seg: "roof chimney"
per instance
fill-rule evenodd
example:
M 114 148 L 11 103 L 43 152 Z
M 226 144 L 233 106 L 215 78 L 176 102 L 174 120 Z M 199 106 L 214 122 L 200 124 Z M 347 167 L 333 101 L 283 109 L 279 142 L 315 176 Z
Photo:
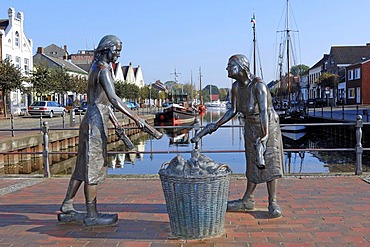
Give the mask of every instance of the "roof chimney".
M 37 54 L 43 54 L 44 52 L 44 48 L 42 47 L 38 47 L 37 50 Z

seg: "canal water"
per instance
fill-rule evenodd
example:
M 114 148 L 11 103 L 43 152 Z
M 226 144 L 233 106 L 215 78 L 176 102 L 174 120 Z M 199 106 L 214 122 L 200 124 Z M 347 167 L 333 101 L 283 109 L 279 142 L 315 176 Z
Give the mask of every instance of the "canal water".
M 108 163 L 109 167 L 108 174 L 157 174 L 163 163 L 171 160 L 177 155 L 181 155 L 186 159 L 190 159 L 190 152 L 196 147 L 190 141 L 195 132 L 194 128 L 183 128 L 179 126 L 174 129 L 157 126 L 164 134 L 160 140 L 153 139 L 148 135 L 142 132 L 130 137 L 135 145 L 135 151 L 143 152 L 139 154 L 123 154 L 126 150 L 124 144 L 120 141 L 108 144 L 108 149 L 118 153 L 109 155 Z M 206 155 L 218 163 L 227 164 L 235 174 L 245 174 L 245 161 L 243 131 L 240 121 L 236 117 L 214 133 L 206 136 L 199 142 L 198 147 Z M 355 163 L 355 151 L 284 151 L 284 172 L 293 174 L 350 172 L 354 174 L 356 168 Z M 354 148 L 356 144 L 354 126 L 344 126 L 345 130 L 332 126 L 309 126 L 301 132 L 295 133 L 282 131 L 284 150 L 290 149 L 311 148 Z M 76 155 L 66 154 L 51 154 L 51 175 L 62 175 L 71 174 L 76 160 Z M 43 173 L 42 166 L 42 158 L 34 158 L 16 165 L 5 165 L 3 174 L 26 174 Z M 210 108 L 204 115 L 199 117 L 199 125 L 203 126 L 208 123 L 216 121 L 225 113 L 226 109 Z M 363 160 L 363 171 L 370 171 L 370 155 L 364 151 Z M 76 147 L 66 151 L 72 152 L 77 151 Z M 365 142 L 364 147 L 369 146 Z
M 163 163 L 169 161 L 177 155 L 182 155 L 185 159 L 189 159 L 191 154 L 182 152 L 190 151 L 195 148 L 195 144 L 190 143 L 190 140 L 194 134 L 194 129 L 183 129 L 179 128 L 174 130 L 166 129 L 161 130 L 165 133 L 161 140 L 150 139 L 141 141 L 139 149 L 152 152 L 147 154 L 133 156 L 125 155 L 116 155 L 111 157 L 110 164 L 109 174 L 157 174 Z M 290 151 L 284 153 L 284 172 L 294 174 L 317 173 L 342 172 L 354 172 L 356 168 L 355 163 L 355 155 L 354 151 L 342 151 L 338 152 L 330 151 Z M 239 127 L 231 127 L 231 125 L 241 126 L 237 117 L 226 124 L 227 126 L 218 130 L 210 135 L 205 136 L 199 144 L 198 148 L 206 152 L 211 151 L 205 154 L 217 162 L 229 165 L 234 174 L 241 174 L 245 173 L 245 156 L 244 152 L 235 152 L 235 150 L 244 150 L 243 128 Z M 348 131 L 349 126 L 345 126 L 346 131 L 335 129 L 332 127 L 308 127 L 304 130 L 298 133 L 282 132 L 284 149 L 315 148 L 354 148 L 356 143 L 354 136 L 354 128 Z M 218 108 L 210 108 L 204 115 L 199 117 L 199 121 L 200 125 L 206 125 L 207 123 L 216 121 L 223 115 L 226 110 Z M 367 152 L 365 152 L 363 157 L 364 171 L 369 171 L 370 165 Z M 156 154 L 155 152 L 169 151 L 176 153 L 165 153 Z

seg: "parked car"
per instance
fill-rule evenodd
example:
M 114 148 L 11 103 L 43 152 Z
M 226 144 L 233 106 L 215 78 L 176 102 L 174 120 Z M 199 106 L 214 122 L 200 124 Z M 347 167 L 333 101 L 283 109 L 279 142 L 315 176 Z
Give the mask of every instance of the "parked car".
M 169 106 L 169 102 L 164 102 L 162 105 L 162 107 L 168 107 Z
M 56 102 L 52 101 L 34 101 L 28 108 L 28 113 L 31 115 L 37 115 L 48 116 L 51 118 L 57 115 L 61 116 L 65 115 L 66 111 L 66 108 L 60 104 Z
M 135 110 L 136 110 L 140 107 L 138 103 L 134 102 L 130 102 L 133 104 Z
M 129 107 L 131 110 L 134 110 L 135 108 L 134 104 L 131 102 L 124 102 L 128 108 Z
M 86 112 L 87 106 L 87 102 L 82 102 L 80 106 L 77 108 L 75 108 L 75 113 L 80 114 L 78 113 L 84 114 Z

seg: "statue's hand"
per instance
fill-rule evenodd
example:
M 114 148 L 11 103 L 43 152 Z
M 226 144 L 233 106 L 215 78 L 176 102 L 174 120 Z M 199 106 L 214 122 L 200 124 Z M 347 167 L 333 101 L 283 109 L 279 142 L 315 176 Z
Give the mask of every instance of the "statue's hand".
M 264 155 L 266 151 L 266 142 L 267 142 L 265 138 L 257 138 L 256 143 L 255 141 L 255 146 L 257 154 L 257 167 L 260 169 L 265 169 L 265 162 Z
M 135 120 L 136 121 L 136 125 L 137 125 L 139 129 L 144 129 L 145 125 L 145 120 L 140 118 Z
M 210 134 L 212 133 L 218 129 L 218 126 L 214 123 L 209 123 L 191 139 L 191 142 L 194 143 L 198 142 L 202 137 L 208 134 Z

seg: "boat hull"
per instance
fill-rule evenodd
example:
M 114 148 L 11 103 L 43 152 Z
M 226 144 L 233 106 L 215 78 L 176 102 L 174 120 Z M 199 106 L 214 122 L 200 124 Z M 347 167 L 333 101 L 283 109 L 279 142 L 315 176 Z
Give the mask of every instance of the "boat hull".
M 197 116 L 197 112 L 195 110 L 191 109 L 183 108 L 172 106 L 169 107 L 164 109 L 162 113 L 157 113 L 155 119 L 156 122 L 160 122 L 169 123 L 173 125 L 178 125 L 186 123 L 190 123 L 194 121 L 196 116 Z

